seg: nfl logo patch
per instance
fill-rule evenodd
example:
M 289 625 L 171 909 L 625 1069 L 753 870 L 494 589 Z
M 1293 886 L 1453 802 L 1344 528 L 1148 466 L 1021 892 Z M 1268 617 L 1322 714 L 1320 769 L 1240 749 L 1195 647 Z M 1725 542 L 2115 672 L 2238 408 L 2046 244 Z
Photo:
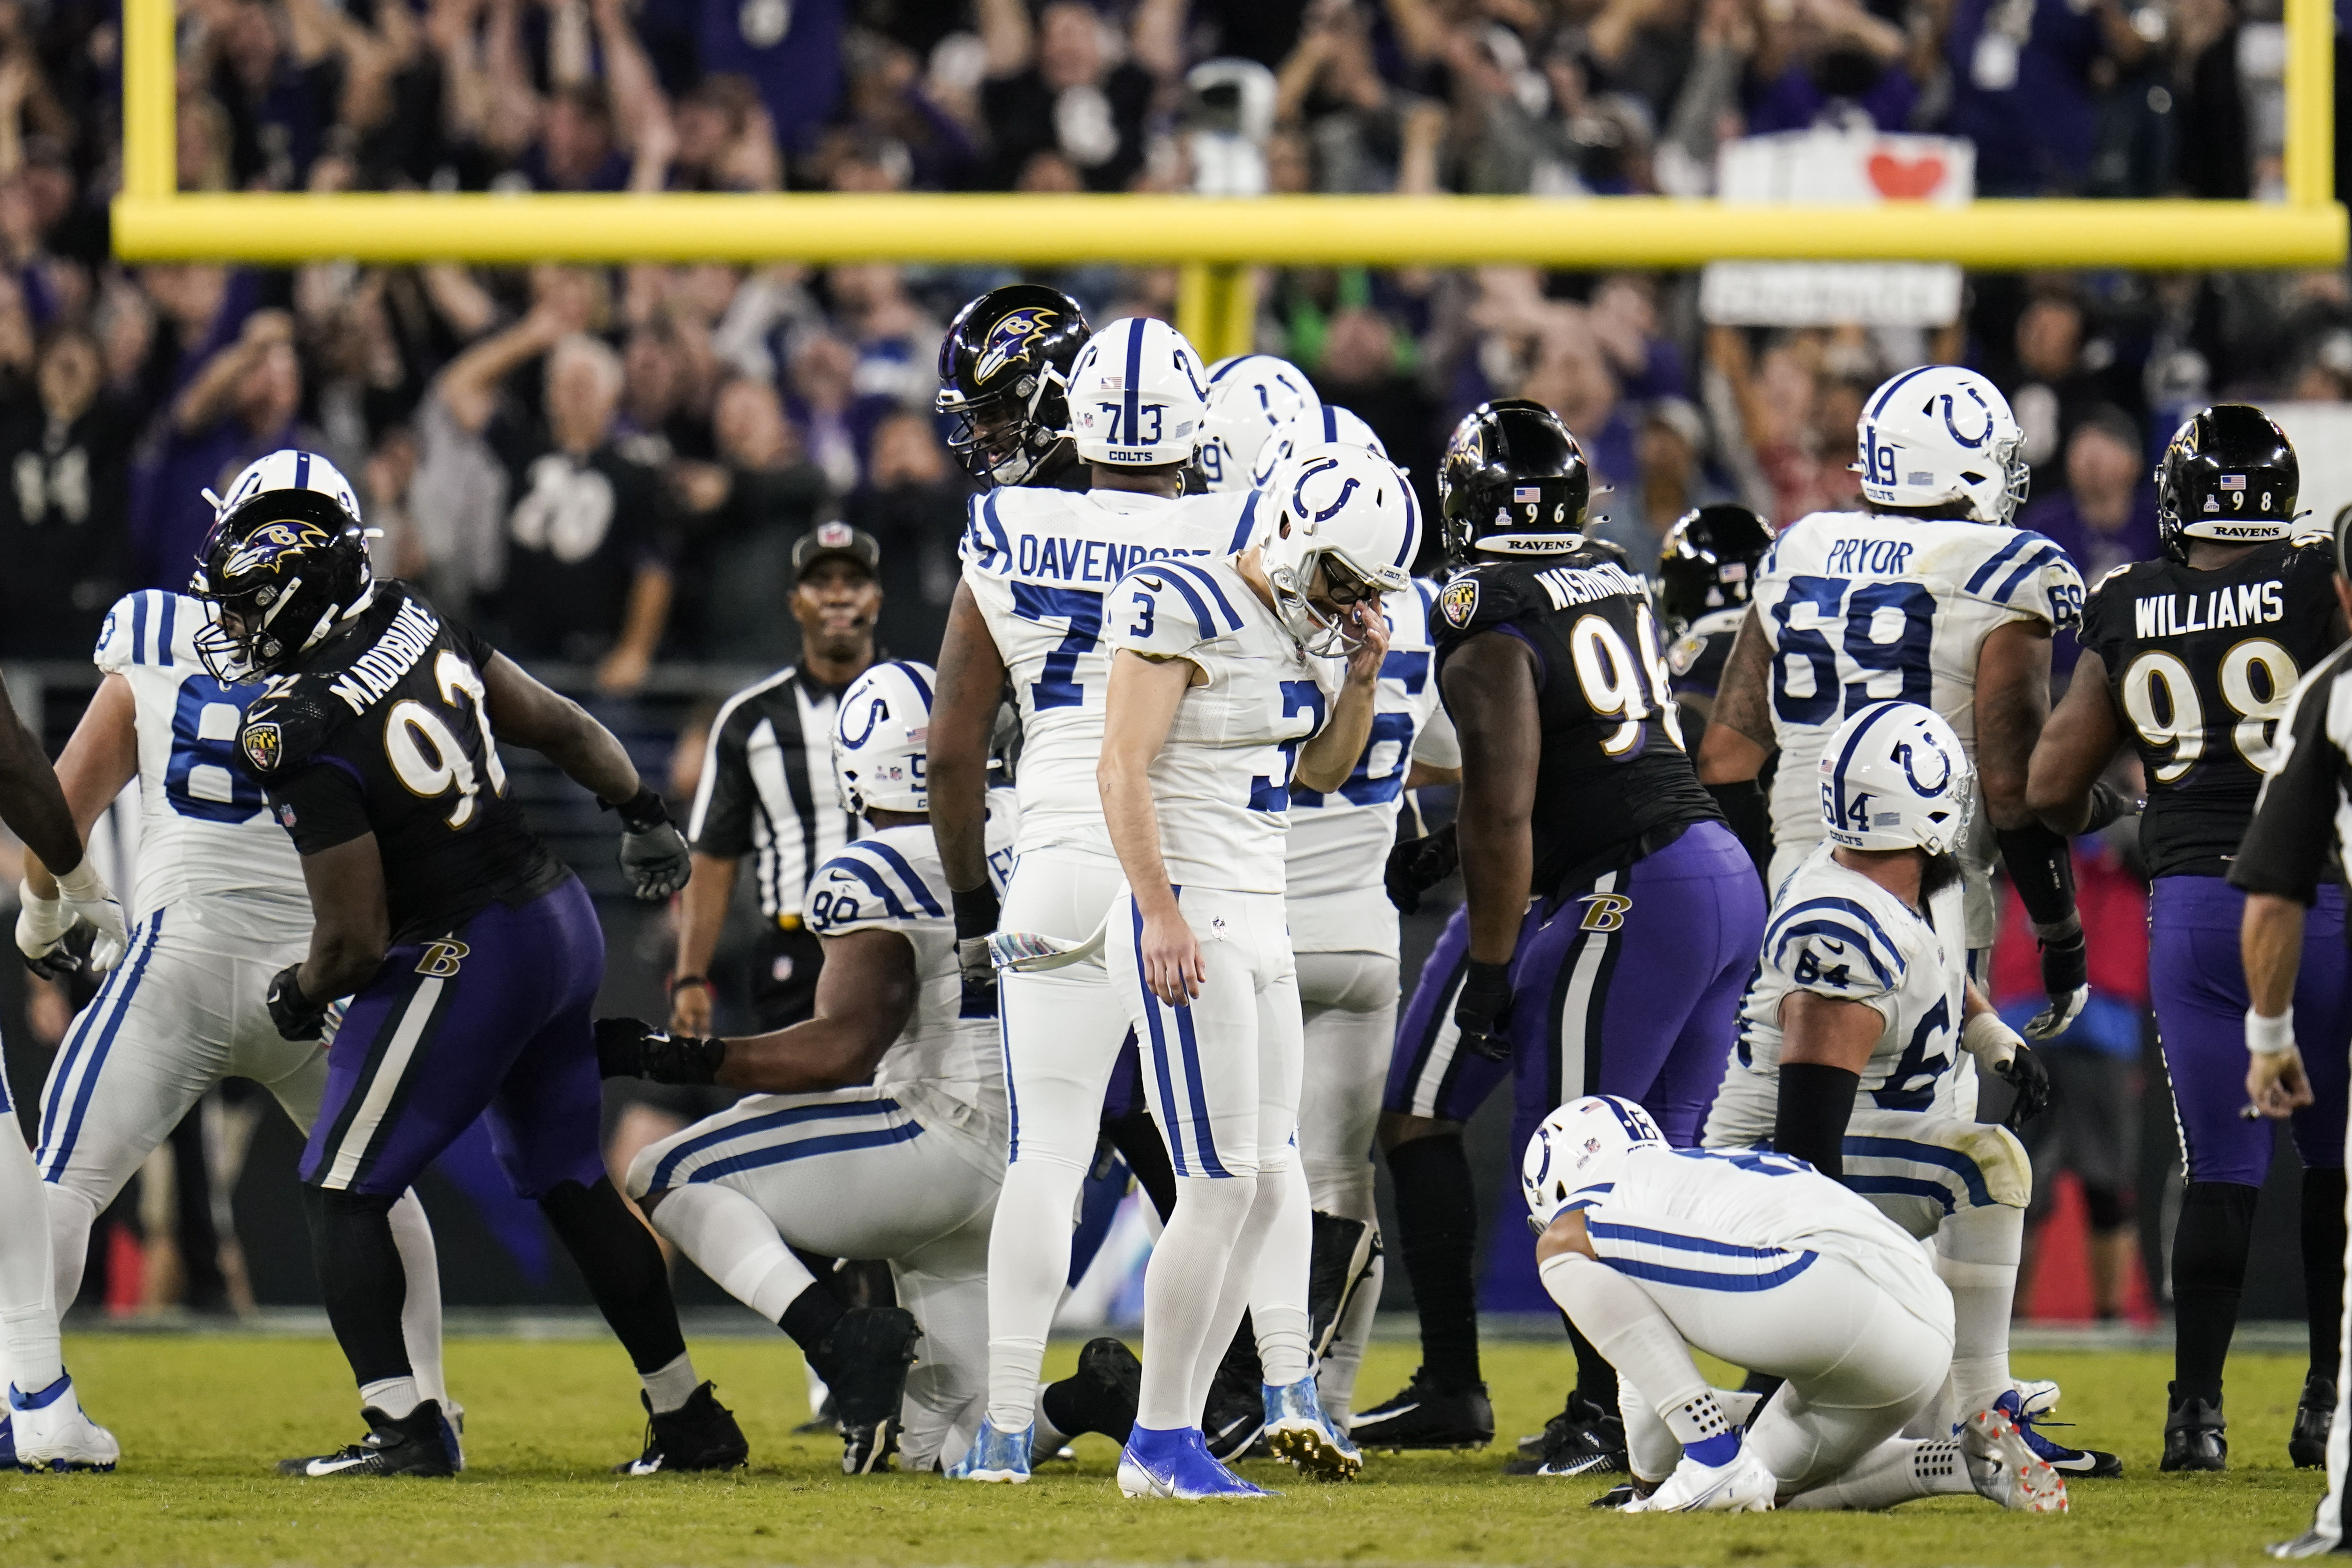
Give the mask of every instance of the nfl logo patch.
M 1457 629 L 1466 627 L 1475 617 L 1478 598 L 1478 583 L 1475 578 L 1465 578 L 1450 584 L 1442 591 L 1438 598 L 1438 608 L 1446 622 Z
M 296 826 L 297 819 L 294 808 L 289 804 L 281 804 L 278 809 L 277 815 L 283 827 L 290 831 Z
M 267 773 L 274 769 L 280 757 L 281 740 L 279 726 L 275 723 L 265 722 L 247 726 L 242 734 L 241 742 L 246 756 L 257 770 Z

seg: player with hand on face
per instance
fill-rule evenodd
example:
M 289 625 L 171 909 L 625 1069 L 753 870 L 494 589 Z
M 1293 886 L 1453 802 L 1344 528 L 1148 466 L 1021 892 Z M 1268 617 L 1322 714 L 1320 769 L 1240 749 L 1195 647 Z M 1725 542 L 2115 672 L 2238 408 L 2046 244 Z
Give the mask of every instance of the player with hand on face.
M 2177 1342 L 2161 1468 L 2209 1471 L 2227 1468 L 2221 1377 L 2245 1280 L 2254 1212 L 2273 1148 L 2272 1127 L 2242 1117 L 2248 988 L 2238 936 L 2247 895 L 2229 882 L 2294 686 L 2347 637 L 2326 538 L 2290 538 L 2300 478 L 2298 459 L 2282 430 L 2254 407 L 2223 403 L 2197 413 L 2175 434 L 2157 475 L 2163 559 L 2120 567 L 2098 584 L 2083 611 L 2083 657 L 2033 755 L 2029 799 L 2053 830 L 2077 832 L 2095 812 L 2100 778 L 2121 747 L 2132 746 L 2145 771 L 2148 799 L 2138 834 L 2151 879 L 2149 983 L 2188 1172 L 2172 1250 Z M 2294 1111 L 2291 1129 L 2304 1166 L 2300 1232 L 2310 1363 L 2288 1447 L 2297 1467 L 2323 1465 L 2336 1396 L 2345 1252 L 2347 1051 L 2352 1043 L 2352 986 L 2343 956 L 2343 890 L 2315 885 L 2294 998 L 2310 1064 L 2314 1102 Z
M 2066 1485 L 1998 1408 L 1973 1412 L 1955 1438 L 1907 1439 L 1895 1434 L 1939 1393 L 1952 1355 L 1951 1301 L 1912 1239 L 1855 1194 L 1782 1152 L 1734 1155 L 1671 1148 L 1641 1106 L 1613 1095 L 1575 1099 L 1549 1115 L 1524 1152 L 1521 1184 L 1537 1228 L 1538 1265 L 1548 1292 L 1622 1372 L 1619 1392 L 1634 1481 L 1625 1512 L 1879 1510 L 1918 1497 L 1976 1494 L 2019 1511 L 2065 1512 Z M 1785 1380 L 1750 1421 L 1756 1396 L 1714 1390 L 1691 1359 L 1692 1348 Z
M 388 1213 L 423 1168 L 487 1111 L 500 1160 L 518 1196 L 536 1200 L 641 1375 L 651 1436 L 625 1473 L 739 1467 L 748 1450 L 731 1416 L 696 1377 L 679 1330 L 661 1250 L 605 1175 L 599 1138 L 602 1093 L 590 1011 L 604 975 L 604 937 L 586 892 L 508 799 L 499 737 L 537 749 L 620 815 L 622 867 L 638 898 L 667 898 L 688 878 L 688 847 L 612 734 L 399 582 L 375 580 L 349 486 L 314 486 L 320 458 L 288 450 L 249 468 L 219 508 L 192 591 L 216 612 L 195 644 L 216 680 L 268 683 L 246 710 L 237 747 L 296 846 L 315 918 L 307 956 L 268 979 L 264 1002 L 286 1040 L 318 1040 L 336 998 L 352 998 L 328 1050 L 325 1093 L 300 1166 L 328 1319 L 359 1383 L 367 1437 L 334 1454 L 283 1461 L 281 1472 L 304 1477 L 452 1474 L 436 1401 L 425 1397 L 403 1339 L 404 1270 Z
M 1334 790 L 1349 778 L 1369 738 L 1387 637 L 1382 596 L 1407 591 L 1418 533 L 1402 476 L 1383 459 L 1356 448 L 1320 448 L 1279 469 L 1255 539 L 1237 556 L 1202 562 L 1159 560 L 1129 571 L 1105 605 L 1114 651 L 1098 771 L 1102 810 L 1126 879 L 1105 931 L 1111 971 L 1142 1044 L 1146 1095 L 1174 1163 L 1181 1195 L 1146 1273 L 1144 1368 L 1136 1426 L 1121 1458 L 1118 1483 L 1127 1495 L 1189 1498 L 1263 1496 L 1208 1454 L 1197 1420 L 1212 1374 L 1247 1303 L 1262 1249 L 1282 1248 L 1303 1276 L 1312 1234 L 1294 1150 L 1303 1047 L 1297 975 L 1284 915 L 1284 846 L 1290 789 Z M 1357 1461 L 1321 1417 L 1302 1332 L 1281 1361 L 1260 1322 L 1272 1448 L 1311 1470 L 1350 1475 Z M 1344 685 L 1326 695 L 1312 658 L 1345 653 Z

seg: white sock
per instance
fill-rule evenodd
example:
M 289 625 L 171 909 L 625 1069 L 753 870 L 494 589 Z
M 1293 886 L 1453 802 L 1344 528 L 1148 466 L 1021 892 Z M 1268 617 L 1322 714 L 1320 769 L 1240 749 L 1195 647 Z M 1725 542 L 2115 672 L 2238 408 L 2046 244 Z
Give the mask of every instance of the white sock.
M 1179 1176 L 1176 1207 L 1147 1265 L 1142 1365 L 1137 1424 L 1157 1431 L 1196 1427 L 1207 1385 L 1197 1382 L 1196 1368 L 1205 1356 L 1213 1369 L 1224 1346 L 1213 1343 L 1222 1308 L 1227 1292 L 1227 1272 L 1257 1200 L 1258 1182 L 1253 1177 Z
M 436 1244 L 427 1217 L 413 1188 L 404 1192 L 386 1216 L 406 1279 L 402 1316 L 404 1343 L 420 1396 L 447 1406 L 448 1401 L 443 1361 L 442 1310 Z
M 362 1385 L 360 1391 L 362 1407 L 374 1409 L 394 1421 L 404 1418 L 415 1411 L 422 1400 L 416 1378 L 411 1376 L 401 1376 Z
M 1291 1188 L 1278 1173 L 1264 1173 L 1254 1182 L 1236 1177 L 1225 1185 L 1254 1185 L 1256 1193 L 1234 1244 L 1209 1330 L 1194 1363 L 1191 1383 L 1194 1421 L 1199 1418 L 1219 1367 L 1236 1335 L 1256 1281 L 1256 1270 L 1272 1228 L 1278 1223 Z
M 1946 1439 L 1916 1440 L 1897 1437 L 1888 1440 L 1861 1458 L 1843 1475 L 1824 1485 L 1779 1503 L 1781 1509 L 1875 1511 L 1921 1497 L 1973 1494 L 1975 1490 L 1957 1441 Z
M 1951 1291 L 1954 1305 L 1953 1388 L 1960 1419 L 1988 1407 L 2011 1387 L 2007 1352 L 2017 1272 L 2022 1247 L 2023 1210 L 2002 1206 L 1962 1209 L 1945 1220 L 1935 1239 L 1937 1273 Z
M 700 1384 L 688 1353 L 682 1352 L 679 1355 L 656 1371 L 641 1375 L 641 1379 L 654 1415 L 667 1414 L 682 1408 Z
M 651 1210 L 652 1226 L 730 1295 L 752 1308 L 772 1324 L 815 1280 L 782 1240 L 772 1220 L 751 1197 L 724 1185 L 696 1183 L 667 1189 Z
M 1007 1166 L 990 1237 L 988 1282 L 990 1338 L 988 1418 L 999 1431 L 1016 1432 L 1033 1421 L 1047 1335 L 1066 1286 L 1070 1264 L 1071 1220 L 1085 1172 L 1075 1165 L 1024 1153 L 1024 1157 Z
M 63 1375 L 53 1284 L 50 1227 L 45 1187 L 27 1147 L 13 1124 L 0 1131 L 0 1330 L 5 1330 L 9 1379 L 19 1389 L 30 1393 L 45 1389 Z
M 98 1210 L 91 1198 L 72 1187 L 43 1183 L 50 1233 L 53 1284 L 51 1301 L 60 1314 L 77 1301 L 85 1273 L 90 1238 Z
M 1283 1387 L 1308 1376 L 1312 1370 L 1307 1302 L 1313 1238 L 1311 1200 L 1305 1174 L 1295 1155 L 1280 1171 L 1260 1173 L 1261 1187 L 1271 1184 L 1278 1206 L 1265 1225 L 1252 1273 L 1248 1304 L 1265 1385 Z

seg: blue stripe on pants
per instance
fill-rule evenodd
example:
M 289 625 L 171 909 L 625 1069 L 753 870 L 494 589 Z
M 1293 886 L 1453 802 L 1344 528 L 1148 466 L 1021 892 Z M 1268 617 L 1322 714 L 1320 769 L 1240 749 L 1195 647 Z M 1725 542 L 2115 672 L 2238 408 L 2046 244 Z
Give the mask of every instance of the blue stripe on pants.
M 89 1059 L 59 1139 L 43 1167 L 45 1176 L 64 1168 L 70 1157 L 99 1076 L 160 937 L 163 912 L 160 909 L 148 918 L 143 941 L 126 960 L 122 987 L 111 1014 L 93 1045 L 89 1045 Z M 73 1058 L 78 1061 L 80 1048 L 88 1043 L 87 1030 L 78 1030 Z M 45 1114 L 45 1127 L 57 1113 L 56 1095 Z M 60 1092 L 68 1074 L 60 1071 L 57 1080 Z M 86 1017 L 93 1019 L 98 1009 L 94 1003 Z

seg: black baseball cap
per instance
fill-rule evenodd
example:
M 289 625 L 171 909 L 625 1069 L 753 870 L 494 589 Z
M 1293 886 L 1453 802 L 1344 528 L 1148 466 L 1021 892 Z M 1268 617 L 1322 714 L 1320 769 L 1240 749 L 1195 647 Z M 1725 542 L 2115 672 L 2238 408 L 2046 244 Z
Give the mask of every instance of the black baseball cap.
M 837 558 L 853 560 L 870 576 L 878 574 L 880 549 L 874 537 L 846 523 L 837 520 L 825 522 L 799 539 L 793 549 L 792 565 L 796 582 L 821 560 Z

